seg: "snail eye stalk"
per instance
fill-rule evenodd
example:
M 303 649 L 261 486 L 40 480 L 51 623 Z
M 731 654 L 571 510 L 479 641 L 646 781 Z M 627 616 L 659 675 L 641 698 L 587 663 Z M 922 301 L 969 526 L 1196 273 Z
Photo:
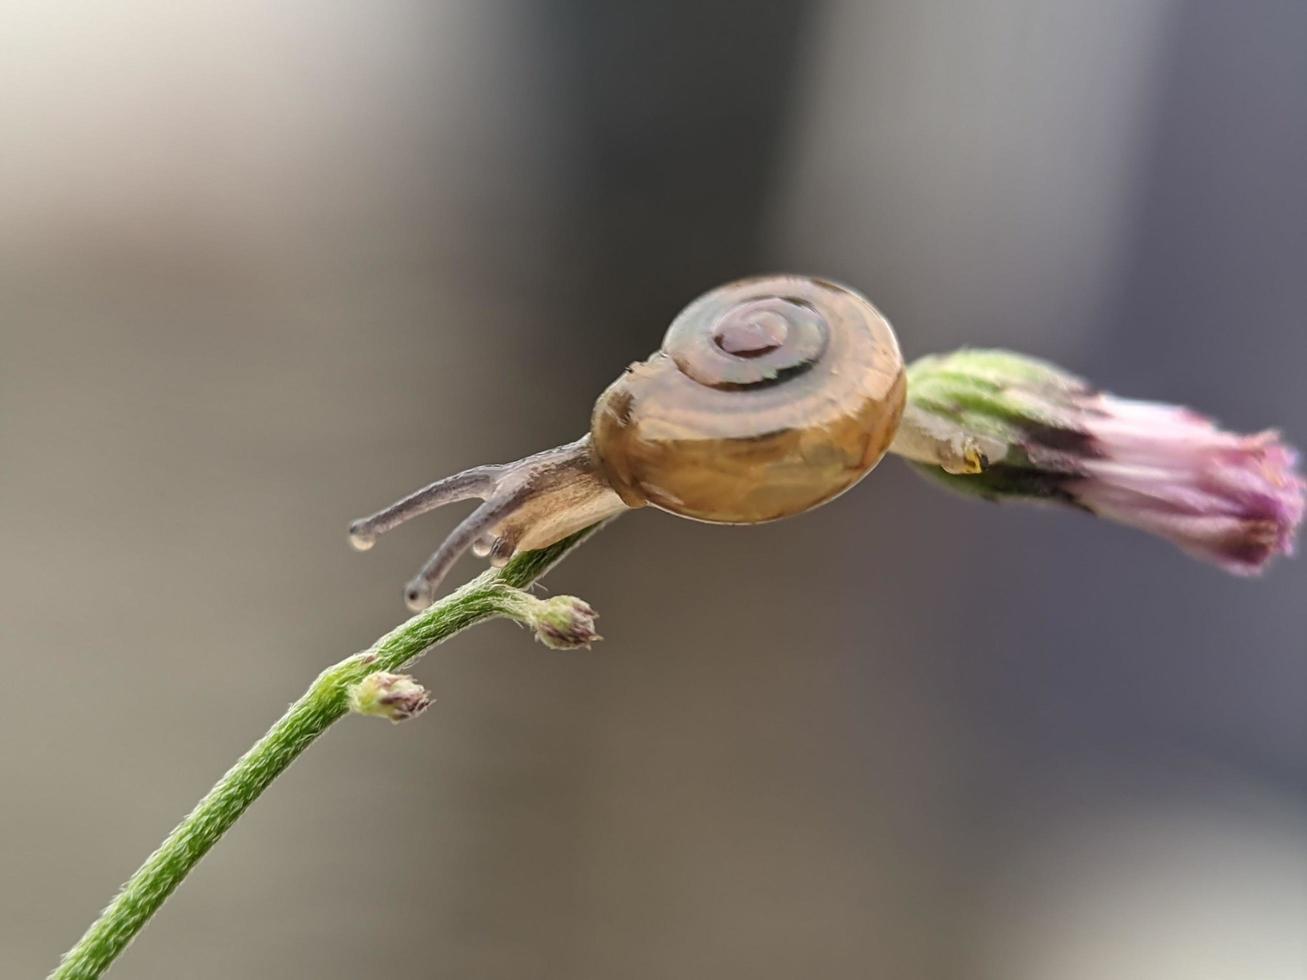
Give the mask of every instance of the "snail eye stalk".
M 377 536 L 421 515 L 450 503 L 479 498 L 484 499 L 493 489 L 502 470 L 500 466 L 482 466 L 472 468 L 434 482 L 401 499 L 372 515 L 352 522 L 349 529 L 350 542 L 356 550 L 365 551 L 374 546 Z

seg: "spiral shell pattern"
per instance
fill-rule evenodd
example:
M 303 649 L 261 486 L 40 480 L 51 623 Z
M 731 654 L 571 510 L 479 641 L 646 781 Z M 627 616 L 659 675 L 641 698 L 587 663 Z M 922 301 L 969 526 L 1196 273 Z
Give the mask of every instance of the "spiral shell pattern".
M 652 505 L 683 516 L 718 523 L 760 523 L 802 512 L 836 497 L 872 469 L 888 449 L 902 413 L 906 389 L 902 359 L 890 323 L 860 294 L 825 280 L 796 276 L 773 276 L 743 280 L 715 289 L 691 303 L 670 326 L 659 352 L 632 367 L 597 400 L 590 434 L 597 463 L 628 506 Z

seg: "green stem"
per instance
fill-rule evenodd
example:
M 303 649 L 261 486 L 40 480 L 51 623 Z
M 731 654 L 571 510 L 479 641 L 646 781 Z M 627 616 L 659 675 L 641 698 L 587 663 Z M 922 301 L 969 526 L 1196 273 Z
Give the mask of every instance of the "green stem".
M 598 528 L 598 524 L 537 552 L 522 553 L 501 570 L 490 570 L 418 614 L 377 641 L 368 651 L 348 658 L 327 669 L 250 750 L 243 755 L 133 875 L 50 976 L 51 980 L 89 980 L 100 977 L 201 859 L 269 785 L 321 734 L 348 711 L 347 689 L 374 671 L 399 671 L 434 646 L 472 625 L 511 611 L 515 590 L 529 586 Z

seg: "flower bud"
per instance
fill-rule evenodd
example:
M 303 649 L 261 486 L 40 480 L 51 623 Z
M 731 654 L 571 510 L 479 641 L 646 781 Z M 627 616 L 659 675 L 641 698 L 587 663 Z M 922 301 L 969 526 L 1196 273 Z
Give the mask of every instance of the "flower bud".
M 431 702 L 430 694 L 410 676 L 379 671 L 369 675 L 348 689 L 348 698 L 350 710 L 360 715 L 382 717 L 396 723 L 415 717 L 425 711 Z
M 1044 362 L 1001 351 L 963 350 L 953 354 L 923 358 L 909 368 L 909 405 L 895 450 L 956 490 L 993 500 L 1034 499 L 1066 504 L 1166 538 L 1187 553 L 1237 574 L 1257 574 L 1278 554 L 1291 554 L 1304 511 L 1305 482 L 1296 470 L 1297 455 L 1273 430 L 1247 436 L 1222 431 L 1206 418 L 1178 406 L 1115 398 Z M 980 465 L 969 471 L 965 463 L 969 451 Z
M 596 611 L 585 601 L 574 596 L 562 595 L 542 599 L 522 590 L 512 589 L 501 598 L 501 610 L 507 616 L 533 629 L 538 640 L 550 649 L 565 650 L 590 647 L 592 643 L 602 639 L 595 630 Z
M 539 601 L 539 605 L 531 621 L 538 640 L 551 649 L 566 650 L 584 647 L 588 649 L 593 642 L 602 639 L 595 630 L 595 621 L 598 615 L 592 607 L 577 597 L 562 595 Z

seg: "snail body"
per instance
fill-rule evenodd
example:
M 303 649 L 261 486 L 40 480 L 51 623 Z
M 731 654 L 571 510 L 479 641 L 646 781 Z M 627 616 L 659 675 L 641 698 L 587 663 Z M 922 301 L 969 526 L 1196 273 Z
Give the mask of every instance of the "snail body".
M 589 433 L 577 441 L 513 463 L 475 468 L 434 483 L 351 527 L 351 539 L 358 548 L 370 547 L 376 535 L 414 516 L 456 500 L 478 497 L 485 502 L 448 537 L 409 588 L 406 598 L 415 609 L 429 604 L 440 578 L 468 547 L 500 565 L 517 551 L 543 547 L 597 521 L 645 504 L 694 520 L 728 524 L 757 524 L 803 513 L 836 497 L 863 478 L 887 452 L 901 421 L 906 395 L 904 366 L 892 328 L 870 302 L 852 290 L 821 279 L 782 275 L 741 280 L 711 291 L 687 306 L 669 327 L 659 352 L 629 367 L 596 401 Z

